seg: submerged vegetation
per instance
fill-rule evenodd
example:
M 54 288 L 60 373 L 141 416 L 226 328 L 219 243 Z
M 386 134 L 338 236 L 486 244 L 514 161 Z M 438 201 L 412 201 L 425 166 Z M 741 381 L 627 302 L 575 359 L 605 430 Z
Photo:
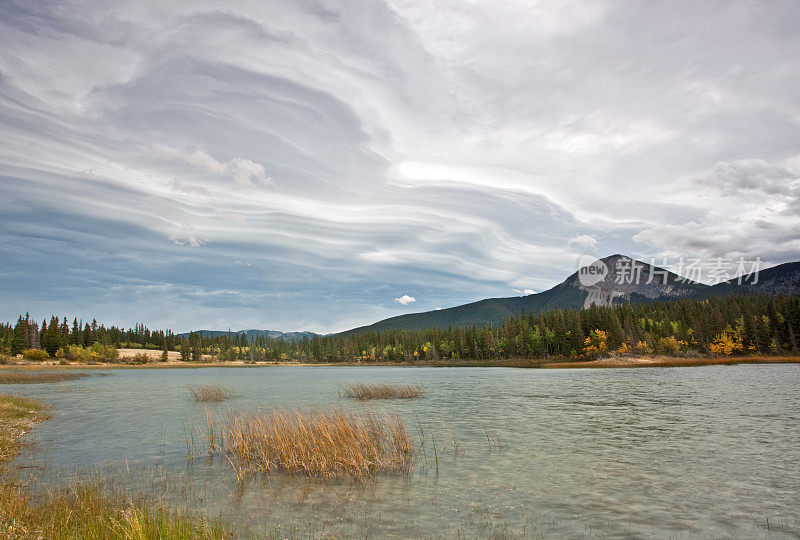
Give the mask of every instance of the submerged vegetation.
M 5 371 L 0 371 L 0 384 L 28 384 L 39 383 L 60 382 L 78 379 L 88 376 L 86 373 L 42 372 L 27 372 Z
M 345 397 L 356 399 L 361 401 L 375 399 L 411 399 L 424 397 L 425 393 L 423 387 L 414 385 L 388 384 L 375 384 L 353 383 L 340 388 L 340 394 Z
M 168 359 L 167 351 L 178 350 L 183 361 L 300 362 L 426 363 L 472 361 L 506 361 L 522 359 L 533 365 L 557 359 L 584 361 L 611 355 L 664 356 L 800 355 L 800 296 L 745 295 L 631 304 L 583 309 L 554 309 L 537 313 L 523 313 L 507 319 L 500 326 L 435 328 L 420 330 L 396 330 L 338 334 L 287 341 L 260 336 L 248 342 L 243 333 L 218 336 L 196 333 L 181 338 L 170 331 L 151 331 L 142 325 L 127 330 L 74 320 L 71 327 L 66 319 L 52 318 L 48 326 L 44 320 L 41 328 L 28 317 L 20 317 L 15 325 L 0 325 L 0 355 L 15 355 L 31 349 L 43 351 L 30 355 L 73 361 L 118 362 L 117 348 L 125 346 L 161 349 L 164 362 Z
M 132 500 L 124 494 L 103 487 L 100 482 L 76 485 L 46 493 L 41 499 L 35 501 L 16 479 L 7 464 L 17 453 L 21 443 L 21 437 L 29 431 L 34 423 L 47 418 L 47 407 L 36 401 L 20 397 L 0 395 L 0 538 L 29 538 L 68 539 L 84 538 L 157 539 L 220 539 L 233 537 L 224 524 L 180 511 Z
M 236 397 L 237 394 L 231 390 L 220 385 L 198 385 L 190 387 L 190 390 L 195 400 L 199 402 L 220 402 L 233 397 Z
M 272 409 L 268 411 L 243 413 L 229 419 L 222 430 L 220 447 L 213 440 L 209 441 L 210 453 L 220 452 L 225 454 L 241 478 L 248 473 L 282 471 L 293 474 L 305 474 L 312 477 L 362 480 L 377 473 L 393 473 L 408 474 L 411 470 L 413 443 L 403 421 L 399 417 L 371 412 L 357 414 L 336 409 L 324 412 Z

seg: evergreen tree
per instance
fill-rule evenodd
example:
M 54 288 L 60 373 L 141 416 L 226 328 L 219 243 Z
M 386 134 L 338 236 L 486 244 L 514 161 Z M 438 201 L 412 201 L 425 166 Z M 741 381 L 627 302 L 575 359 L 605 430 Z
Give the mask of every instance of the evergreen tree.
M 11 346 L 11 354 L 14 355 L 20 354 L 24 349 L 28 348 L 29 344 L 28 326 L 28 322 L 20 316 L 14 328 Z
M 86 323 L 83 330 L 82 341 L 84 347 L 89 347 L 95 342 L 94 338 L 93 333 L 88 323 Z
M 46 332 L 43 346 L 50 356 L 55 356 L 58 349 L 62 347 L 62 336 L 58 319 L 54 315 L 51 319 Z

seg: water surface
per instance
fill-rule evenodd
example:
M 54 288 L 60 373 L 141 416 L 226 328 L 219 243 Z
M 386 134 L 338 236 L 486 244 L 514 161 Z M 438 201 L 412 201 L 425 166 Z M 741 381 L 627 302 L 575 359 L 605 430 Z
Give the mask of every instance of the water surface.
M 800 365 L 740 365 L 679 368 L 576 370 L 541 370 L 502 368 L 297 367 L 118 370 L 67 383 L 14 386 L 15 393 L 45 400 L 53 409 L 52 419 L 36 427 L 31 437 L 37 444 L 19 460 L 34 468 L 38 483 L 63 482 L 97 469 L 119 471 L 132 491 L 184 503 L 213 515 L 221 515 L 243 530 L 306 537 L 331 532 L 344 536 L 602 536 L 750 536 L 797 537 L 800 532 Z M 356 409 L 367 407 L 402 414 L 421 448 L 411 477 L 378 477 L 364 484 L 318 481 L 275 474 L 237 486 L 234 472 L 224 460 L 187 462 L 187 432 L 200 444 L 197 431 L 209 409 L 218 419 L 235 410 L 263 407 L 323 407 L 333 405 Z M 425 399 L 358 403 L 338 397 L 337 385 L 355 381 L 423 384 L 428 391 Z M 236 390 L 241 396 L 219 404 L 195 404 L 188 389 L 189 385 L 219 383 Z

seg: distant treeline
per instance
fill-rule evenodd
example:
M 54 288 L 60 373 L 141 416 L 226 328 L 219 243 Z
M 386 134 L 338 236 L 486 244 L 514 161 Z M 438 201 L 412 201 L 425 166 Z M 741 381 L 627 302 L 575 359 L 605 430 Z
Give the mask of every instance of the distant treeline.
M 125 330 L 114 326 L 107 327 L 94 320 L 90 323 L 74 318 L 71 323 L 66 316 L 62 319 L 56 316 L 50 316 L 49 324 L 45 318 L 40 325 L 27 314 L 19 317 L 15 324 L 0 324 L 0 353 L 16 355 L 27 349 L 44 350 L 51 356 L 56 356 L 59 349 L 66 350 L 69 346 L 89 348 L 96 344 L 117 347 L 121 347 L 171 350 L 180 345 L 180 340 L 170 331 L 151 331 L 142 324 L 138 324 L 132 329 Z
M 221 361 L 394 362 L 424 362 L 461 359 L 494 360 L 517 358 L 536 360 L 550 358 L 583 360 L 611 354 L 719 355 L 742 354 L 799 354 L 800 320 L 800 296 L 739 295 L 706 299 L 627 304 L 610 307 L 592 307 L 588 309 L 556 309 L 536 314 L 524 313 L 507 319 L 499 326 L 414 330 L 395 330 L 315 337 L 289 341 L 260 336 L 248 342 L 244 334 L 231 334 L 215 337 L 193 333 L 181 338 L 170 331 L 151 331 L 143 325 L 127 330 L 74 320 L 71 325 L 55 316 L 40 328 L 27 317 L 20 317 L 15 325 L 0 325 L 0 352 L 16 354 L 27 348 L 43 348 L 51 356 L 66 355 L 70 347 L 136 347 L 180 351 L 182 359 L 198 361 L 214 358 Z

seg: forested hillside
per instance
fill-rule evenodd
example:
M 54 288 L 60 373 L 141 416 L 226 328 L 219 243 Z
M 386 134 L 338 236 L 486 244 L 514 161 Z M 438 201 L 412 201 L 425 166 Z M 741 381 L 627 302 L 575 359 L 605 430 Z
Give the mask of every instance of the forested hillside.
M 500 325 L 360 332 L 289 341 L 262 335 L 248 341 L 244 334 L 215 336 L 192 333 L 184 338 L 178 338 L 170 331 L 151 331 L 142 325 L 127 331 L 96 324 L 70 327 L 54 317 L 36 336 L 50 356 L 67 357 L 81 347 L 108 347 L 131 346 L 135 341 L 151 348 L 179 349 L 184 360 L 199 360 L 212 357 L 218 360 L 333 362 L 413 362 L 465 359 L 492 360 L 515 358 L 535 360 L 555 357 L 570 360 L 591 359 L 610 354 L 719 355 L 742 354 L 799 354 L 800 320 L 800 296 L 745 295 L 624 304 L 611 307 L 593 306 L 587 309 L 556 309 L 507 317 Z M 0 349 L 7 354 L 15 354 L 32 346 L 34 325 L 21 316 L 16 325 L 0 325 Z

